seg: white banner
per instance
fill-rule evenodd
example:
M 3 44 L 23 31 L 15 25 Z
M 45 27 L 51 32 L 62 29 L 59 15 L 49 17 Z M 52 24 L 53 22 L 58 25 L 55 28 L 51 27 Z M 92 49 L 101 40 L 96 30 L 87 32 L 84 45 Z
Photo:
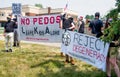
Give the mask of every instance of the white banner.
M 104 71 L 106 70 L 106 59 L 108 51 L 109 45 L 107 42 L 106 44 L 99 39 L 93 36 L 90 36 L 88 35 L 75 32 L 66 31 L 62 36 L 62 40 L 61 51 L 73 57 L 84 61 Z
M 18 20 L 18 24 L 19 28 L 18 28 L 19 30 L 20 40 L 30 41 L 37 42 L 61 42 L 62 34 L 62 33 L 59 27 L 60 17 L 60 15 L 43 15 L 45 16 L 40 16 L 24 17 L 19 17 Z

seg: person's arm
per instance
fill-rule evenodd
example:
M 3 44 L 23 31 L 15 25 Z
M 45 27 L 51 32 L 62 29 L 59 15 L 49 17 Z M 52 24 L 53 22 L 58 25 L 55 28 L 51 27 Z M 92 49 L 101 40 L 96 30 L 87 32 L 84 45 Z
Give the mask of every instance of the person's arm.
M 91 21 L 88 27 L 88 31 L 92 30 L 91 29 Z
M 77 25 L 78 28 L 76 29 L 79 29 L 82 23 L 80 20 L 78 23 L 78 27 Z
M 60 20 L 59 28 L 61 28 L 62 30 L 63 26 L 63 22 L 64 21 Z
M 3 36 L 5 37 L 6 36 L 5 31 L 6 33 L 6 26 L 4 24 L 4 29 Z
M 101 20 L 101 31 L 103 31 L 104 30 L 103 23 Z
M 73 25 L 68 29 L 74 29 L 75 27 L 74 23 L 72 21 L 71 25 Z

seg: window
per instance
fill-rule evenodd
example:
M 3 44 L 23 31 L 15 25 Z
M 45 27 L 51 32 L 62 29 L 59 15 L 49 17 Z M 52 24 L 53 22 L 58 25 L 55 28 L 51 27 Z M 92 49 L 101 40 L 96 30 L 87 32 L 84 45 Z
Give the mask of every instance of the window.
M 4 13 L 0 13 L 0 16 L 4 16 Z
M 4 16 L 3 12 L 1 16 Z

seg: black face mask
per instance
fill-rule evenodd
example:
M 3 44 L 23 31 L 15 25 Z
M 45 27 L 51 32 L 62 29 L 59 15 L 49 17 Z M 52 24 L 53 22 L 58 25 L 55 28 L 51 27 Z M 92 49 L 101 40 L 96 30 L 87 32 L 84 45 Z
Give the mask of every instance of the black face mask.
M 11 18 L 7 18 L 7 21 L 10 22 L 11 20 Z

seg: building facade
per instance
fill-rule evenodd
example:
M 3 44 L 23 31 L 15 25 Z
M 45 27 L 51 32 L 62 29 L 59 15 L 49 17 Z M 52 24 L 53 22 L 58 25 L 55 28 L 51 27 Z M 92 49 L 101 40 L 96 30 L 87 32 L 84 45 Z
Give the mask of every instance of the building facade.
M 61 14 L 63 12 L 63 8 L 59 8 L 53 9 L 51 7 L 45 8 L 40 8 L 35 6 L 27 5 L 22 5 L 22 16 L 38 16 L 42 15 L 55 14 Z M 3 7 L 5 8 L 0 8 L 0 26 L 4 26 L 4 23 L 8 20 L 6 19 L 8 15 L 12 13 L 12 7 Z M 77 19 L 78 15 L 77 13 L 70 10 L 67 10 L 66 14 L 67 12 L 67 14 L 72 16 L 75 20 Z

